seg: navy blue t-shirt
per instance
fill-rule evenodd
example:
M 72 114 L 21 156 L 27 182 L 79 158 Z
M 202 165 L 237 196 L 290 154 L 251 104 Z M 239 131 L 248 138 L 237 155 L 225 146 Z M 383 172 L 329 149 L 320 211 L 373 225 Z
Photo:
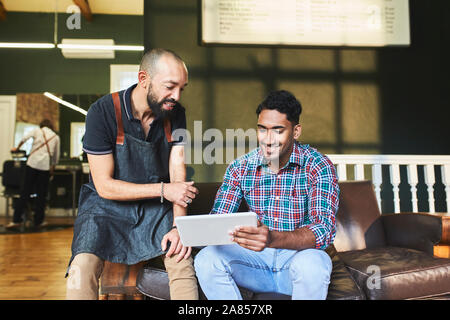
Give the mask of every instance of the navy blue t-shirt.
M 117 125 L 113 101 L 111 95 L 105 95 L 92 104 L 89 109 L 86 118 L 86 131 L 83 140 L 83 151 L 89 154 L 95 154 L 99 155 L 112 153 L 116 145 L 117 129 Z M 148 141 L 154 141 L 165 135 L 164 130 L 162 118 L 155 118 L 151 124 L 147 137 L 145 137 L 145 133 L 142 128 L 140 120 L 134 118 L 131 109 L 131 92 L 137 86 L 135 84 L 124 91 L 119 93 L 121 103 L 124 132 L 138 139 Z M 177 104 L 172 112 L 171 121 L 172 132 L 178 129 L 186 129 L 186 121 L 185 110 L 181 105 Z M 171 145 L 184 144 L 184 138 L 178 134 L 172 137 L 179 139 Z

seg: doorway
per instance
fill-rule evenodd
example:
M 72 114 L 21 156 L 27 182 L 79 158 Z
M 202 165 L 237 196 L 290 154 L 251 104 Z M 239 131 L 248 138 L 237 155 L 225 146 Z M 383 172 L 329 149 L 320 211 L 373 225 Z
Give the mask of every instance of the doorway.
M 0 159 L 1 171 L 3 171 L 3 163 L 7 160 L 11 159 L 10 150 L 13 146 L 16 114 L 16 96 L 0 96 L 0 114 L 2 115 L 0 118 Z M 6 215 L 6 201 L 4 197 L 0 197 L 0 215 Z M 3 184 L 0 187 L 1 192 L 3 193 Z

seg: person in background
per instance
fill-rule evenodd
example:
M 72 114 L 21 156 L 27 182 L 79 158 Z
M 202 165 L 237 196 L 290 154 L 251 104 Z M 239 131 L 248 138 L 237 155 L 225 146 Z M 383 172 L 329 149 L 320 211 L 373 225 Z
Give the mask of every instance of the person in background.
M 339 186 L 334 166 L 328 158 L 309 146 L 296 141 L 300 136 L 302 130 L 298 120 L 302 110 L 300 102 L 288 91 L 272 91 L 257 109 L 257 136 L 259 144 L 258 148 L 232 162 L 226 170 L 223 183 L 219 188 L 211 214 L 230 214 L 237 211 L 241 202 L 244 197 L 251 211 L 257 213 L 259 222 L 257 227 L 242 226 L 231 232 L 230 237 L 236 244 L 217 246 L 209 246 L 201 250 L 195 257 L 195 268 L 200 286 L 208 299 L 242 299 L 238 285 L 258 293 L 267 292 L 275 292 L 291 296 L 294 300 L 307 299 L 318 300 L 326 298 L 332 269 L 331 259 L 325 250 L 333 242 L 336 231 L 335 217 L 339 201 Z
M 17 152 L 24 143 L 31 138 L 33 139 L 32 147 L 26 163 L 24 184 L 20 193 L 20 197 L 15 204 L 13 219 L 6 227 L 13 228 L 20 226 L 23 221 L 24 210 L 27 202 L 34 191 L 36 194 L 35 203 L 34 226 L 38 227 L 42 227 L 48 224 L 44 221 L 45 215 L 45 209 L 50 177 L 53 175 L 54 167 L 58 163 L 60 155 L 60 138 L 54 131 L 53 125 L 50 120 L 44 119 L 36 129 L 25 135 L 16 148 L 12 148 L 10 152 Z

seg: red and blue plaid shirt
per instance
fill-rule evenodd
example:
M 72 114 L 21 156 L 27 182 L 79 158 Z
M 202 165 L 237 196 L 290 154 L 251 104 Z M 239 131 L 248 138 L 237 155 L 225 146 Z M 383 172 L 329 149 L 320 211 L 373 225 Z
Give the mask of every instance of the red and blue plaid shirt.
M 211 214 L 220 214 L 236 212 L 243 198 L 247 201 L 250 211 L 257 213 L 259 220 L 271 230 L 280 231 L 291 231 L 304 227 L 309 228 L 315 236 L 315 248 L 324 249 L 333 242 L 336 231 L 335 217 L 339 202 L 339 187 L 334 166 L 328 158 L 307 145 L 302 145 L 296 142 L 288 162 L 277 174 L 272 172 L 264 162 L 262 154 L 258 148 L 232 162 L 228 167 L 225 174 L 223 183 L 218 191 Z

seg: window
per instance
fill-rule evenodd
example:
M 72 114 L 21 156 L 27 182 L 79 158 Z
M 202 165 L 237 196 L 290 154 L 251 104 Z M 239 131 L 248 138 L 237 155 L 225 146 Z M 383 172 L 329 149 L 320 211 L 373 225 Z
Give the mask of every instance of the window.
M 23 138 L 25 136 L 35 129 L 40 127 L 39 126 L 39 125 L 29 123 L 21 122 L 16 122 L 15 132 L 14 137 L 14 146 L 18 146 L 18 145 Z M 30 153 L 32 147 L 33 139 L 28 139 L 21 147 L 20 149 L 26 151 L 26 155 Z
M 83 152 L 82 149 L 82 140 L 84 136 L 85 132 L 85 123 L 83 122 L 72 122 L 71 125 L 71 132 L 70 136 L 71 141 L 70 148 L 70 157 L 73 158 L 77 158 L 81 157 Z
M 139 65 L 115 65 L 111 64 L 110 67 L 110 92 L 114 92 L 122 90 L 127 88 L 136 83 L 138 78 Z

